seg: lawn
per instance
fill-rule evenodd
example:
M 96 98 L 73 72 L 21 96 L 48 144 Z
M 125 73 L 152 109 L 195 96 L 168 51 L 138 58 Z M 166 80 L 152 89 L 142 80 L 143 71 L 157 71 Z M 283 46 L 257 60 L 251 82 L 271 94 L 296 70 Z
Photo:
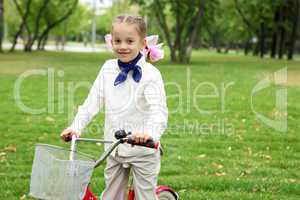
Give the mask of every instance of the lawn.
M 156 64 L 164 78 L 168 98 L 169 116 L 169 127 L 162 139 L 165 151 L 162 161 L 162 165 L 159 183 L 169 185 L 176 189 L 183 200 L 202 200 L 268 199 L 299 199 L 300 195 L 300 83 L 300 61 L 292 61 L 264 59 L 232 53 L 227 55 L 204 51 L 194 51 L 191 64 L 171 64 L 166 60 Z M 28 195 L 34 148 L 35 143 L 45 143 L 68 147 L 68 145 L 59 139 L 59 134 L 69 123 L 76 108 L 84 99 L 88 92 L 88 87 L 94 80 L 103 62 L 111 56 L 107 54 L 85 53 L 39 52 L 27 53 L 17 52 L 12 54 L 0 54 L 0 119 L 1 123 L 0 128 L 0 199 L 31 199 Z M 103 122 L 103 112 L 100 112 L 87 128 L 86 137 L 101 138 L 101 126 Z M 257 112 L 273 120 L 278 115 L 287 120 L 287 130 L 280 131 L 257 118 Z M 287 91 L 287 112 L 279 113 L 276 109 L 276 93 Z M 102 177 L 103 166 L 94 172 L 92 189 L 99 194 L 103 188 L 104 183 Z M 80 145 L 80 150 L 97 156 L 103 147 L 94 145 Z M 251 95 L 256 85 L 266 77 L 270 78 L 270 86 L 255 93 L 251 102 Z M 274 79 L 273 73 L 287 69 L 287 81 L 279 84 Z M 35 72 L 45 73 L 32 75 L 24 79 L 19 90 L 15 89 L 22 73 Z M 24 110 L 24 106 L 36 109 L 44 108 L 40 114 L 32 114 Z M 17 97 L 15 91 L 19 92 L 20 102 Z M 48 89 L 49 84 L 52 89 Z

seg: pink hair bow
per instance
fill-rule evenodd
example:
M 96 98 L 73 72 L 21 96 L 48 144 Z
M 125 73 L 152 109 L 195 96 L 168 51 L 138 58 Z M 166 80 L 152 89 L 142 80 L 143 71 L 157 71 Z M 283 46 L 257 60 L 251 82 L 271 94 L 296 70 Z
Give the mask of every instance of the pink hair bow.
M 142 52 L 145 57 L 149 58 L 151 62 L 155 62 L 159 60 L 164 58 L 164 52 L 162 49 L 162 47 L 163 43 L 157 44 L 158 40 L 158 35 L 153 35 L 146 37 L 146 46 L 143 50 Z M 112 35 L 110 34 L 106 34 L 105 36 L 106 48 L 110 51 L 112 51 Z
M 106 48 L 110 51 L 112 51 L 112 35 L 110 34 L 106 34 L 104 38 L 105 38 L 106 46 Z
M 157 44 L 158 40 L 158 35 L 153 35 L 146 37 L 146 48 L 144 48 L 143 52 L 144 56 L 149 57 L 150 61 L 155 62 L 159 60 L 164 58 L 164 50 L 163 52 L 162 47 L 163 43 Z

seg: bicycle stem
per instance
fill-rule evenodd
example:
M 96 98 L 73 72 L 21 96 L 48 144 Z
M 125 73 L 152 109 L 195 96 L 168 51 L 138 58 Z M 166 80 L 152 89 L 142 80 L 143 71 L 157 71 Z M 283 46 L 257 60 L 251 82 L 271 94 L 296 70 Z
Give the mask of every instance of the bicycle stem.
M 96 161 L 94 168 L 98 167 L 111 153 L 119 144 L 123 143 L 123 141 L 124 140 L 120 139 L 118 140 L 111 145 L 109 147 L 106 151 L 104 151 L 100 158 Z

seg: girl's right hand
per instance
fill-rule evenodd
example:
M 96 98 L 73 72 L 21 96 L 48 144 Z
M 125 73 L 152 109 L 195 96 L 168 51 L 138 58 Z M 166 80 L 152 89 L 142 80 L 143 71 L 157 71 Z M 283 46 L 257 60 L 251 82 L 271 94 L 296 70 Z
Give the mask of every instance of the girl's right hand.
M 63 141 L 68 142 L 72 140 L 72 135 L 75 135 L 78 139 L 79 135 L 74 129 L 70 128 L 66 128 L 61 134 L 60 136 L 62 140 L 65 140 Z

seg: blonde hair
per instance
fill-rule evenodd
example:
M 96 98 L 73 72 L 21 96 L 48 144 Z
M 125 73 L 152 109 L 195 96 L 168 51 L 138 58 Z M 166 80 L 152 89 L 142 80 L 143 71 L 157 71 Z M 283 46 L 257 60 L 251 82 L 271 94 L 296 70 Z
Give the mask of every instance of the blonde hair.
M 146 24 L 143 18 L 139 16 L 125 15 L 120 15 L 116 17 L 112 25 L 112 31 L 113 29 L 114 24 L 116 24 L 125 23 L 132 24 L 136 25 L 137 29 L 138 32 L 142 39 L 144 39 L 146 36 L 147 29 Z

